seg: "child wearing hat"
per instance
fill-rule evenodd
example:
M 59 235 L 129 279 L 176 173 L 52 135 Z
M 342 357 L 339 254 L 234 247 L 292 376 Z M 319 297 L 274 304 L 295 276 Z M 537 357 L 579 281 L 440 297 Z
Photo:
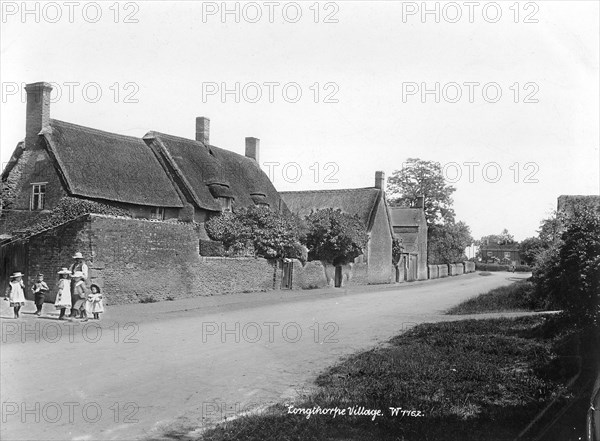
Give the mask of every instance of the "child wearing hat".
M 40 273 L 37 276 L 37 281 L 32 285 L 31 290 L 34 295 L 35 304 L 37 310 L 35 314 L 40 317 L 43 305 L 45 301 L 46 294 L 49 290 L 48 286 L 44 281 L 44 275 Z
M 71 308 L 72 305 L 71 300 L 71 286 L 70 282 L 69 277 L 71 273 L 68 268 L 63 268 L 58 272 L 59 278 L 58 289 L 55 301 L 55 308 L 60 310 L 59 320 L 64 320 L 65 313 L 67 308 Z
M 74 281 L 74 289 L 72 295 L 76 300 L 72 307 L 71 312 L 71 316 L 75 315 L 77 310 L 81 315 L 82 321 L 87 321 L 87 315 L 85 307 L 87 298 L 87 294 L 84 279 L 84 274 L 80 271 L 76 271 L 72 276 L 72 281 Z
M 19 318 L 19 311 L 22 306 L 24 306 L 25 302 L 24 290 L 25 288 L 24 284 L 22 280 L 23 274 L 19 272 L 14 272 L 10 277 L 10 282 L 5 295 L 10 303 L 9 306 L 13 308 L 14 312 L 14 318 Z
M 99 314 L 104 312 L 103 303 L 103 299 L 99 285 L 93 284 L 90 286 L 91 292 L 87 298 L 86 306 L 86 310 L 87 314 L 93 314 L 93 318 L 99 320 Z

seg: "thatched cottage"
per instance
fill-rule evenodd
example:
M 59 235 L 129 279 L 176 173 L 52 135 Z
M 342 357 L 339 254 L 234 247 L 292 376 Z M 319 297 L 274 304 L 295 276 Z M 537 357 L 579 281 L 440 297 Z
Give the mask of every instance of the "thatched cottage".
M 384 172 L 378 171 L 375 177 L 375 186 L 366 188 L 329 190 L 280 192 L 281 196 L 291 212 L 303 217 L 316 210 L 328 208 L 339 209 L 345 213 L 357 216 L 366 228 L 369 238 L 364 254 L 355 259 L 355 263 L 367 263 L 367 275 L 366 280 L 368 284 L 389 283 L 393 282 L 392 265 L 392 227 L 386 201 L 384 187 Z M 336 279 L 341 278 L 341 267 L 337 267 L 336 272 Z M 335 281 L 338 286 L 339 279 Z
M 202 117 L 196 118 L 196 139 L 187 139 L 150 131 L 142 138 L 120 135 L 77 125 L 50 118 L 50 84 L 41 82 L 27 85 L 26 139 L 18 145 L 1 175 L 4 202 L 1 234 L 53 209 L 62 197 L 68 196 L 101 202 L 126 210 L 134 218 L 165 220 L 176 219 L 203 223 L 210 214 L 255 204 L 268 206 L 275 210 L 287 210 L 275 188 L 258 164 L 259 139 L 246 137 L 246 157 L 211 145 L 209 138 L 209 119 Z

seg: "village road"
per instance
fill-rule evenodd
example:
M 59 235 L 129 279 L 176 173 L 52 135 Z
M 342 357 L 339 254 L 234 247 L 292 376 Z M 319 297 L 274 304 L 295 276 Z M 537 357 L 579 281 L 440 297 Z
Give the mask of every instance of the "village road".
M 443 311 L 463 300 L 527 276 L 509 273 L 493 273 L 486 277 L 475 273 L 456 277 L 390 286 L 316 290 L 288 293 L 281 291 L 202 298 L 157 303 L 108 307 L 100 322 L 60 322 L 49 304 L 45 306 L 45 318 L 23 313 L 20 320 L 11 320 L 6 301 L 1 303 L 1 388 L 2 416 L 0 440 L 78 440 L 159 438 L 166 431 L 182 431 L 282 400 L 292 399 L 303 393 L 319 373 L 345 356 L 374 346 L 418 323 L 462 319 L 466 316 L 445 316 Z M 23 310 L 36 310 L 30 303 Z

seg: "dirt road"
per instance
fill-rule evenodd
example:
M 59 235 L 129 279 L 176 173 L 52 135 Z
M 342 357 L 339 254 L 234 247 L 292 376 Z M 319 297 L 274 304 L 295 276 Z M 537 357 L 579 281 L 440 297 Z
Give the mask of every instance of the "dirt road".
M 486 278 L 475 273 L 458 277 L 384 287 L 355 288 L 349 291 L 320 290 L 291 293 L 280 292 L 247 294 L 115 307 L 109 306 L 101 322 L 60 322 L 49 304 L 45 318 L 25 313 L 21 320 L 11 320 L 6 301 L 1 304 L 1 344 L 2 440 L 60 439 L 85 440 L 108 439 L 124 440 L 158 436 L 165 431 L 189 428 L 295 396 L 323 370 L 343 357 L 383 341 L 418 323 L 462 318 L 441 315 L 445 309 L 465 299 L 523 277 L 509 273 L 494 273 Z M 24 310 L 35 310 L 29 304 Z

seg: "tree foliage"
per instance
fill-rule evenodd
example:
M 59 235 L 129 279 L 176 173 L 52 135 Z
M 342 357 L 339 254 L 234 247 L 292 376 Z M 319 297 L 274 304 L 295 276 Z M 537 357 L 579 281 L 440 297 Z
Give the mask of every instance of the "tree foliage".
M 233 213 L 227 212 L 210 218 L 205 225 L 207 233 L 211 239 L 222 242 L 229 255 L 252 255 L 267 258 L 303 258 L 303 248 L 301 242 L 303 234 L 301 224 L 296 218 L 271 210 L 267 207 L 257 206 L 242 208 Z
M 583 205 L 574 208 L 573 212 L 567 214 L 561 213 L 550 221 L 551 230 L 557 233 L 544 236 L 554 240 L 545 243 L 545 248 L 537 254 L 533 275 L 537 293 L 540 297 L 545 298 L 549 304 L 562 308 L 565 313 L 584 325 L 599 325 L 600 307 L 599 303 L 600 283 L 600 212 L 597 208 L 590 205 Z
M 452 195 L 456 189 L 445 181 L 441 165 L 436 162 L 414 158 L 410 158 L 403 165 L 402 169 L 394 171 L 388 179 L 386 194 L 388 200 L 391 205 L 403 206 L 413 206 L 419 196 L 423 196 L 425 213 L 428 225 L 441 224 L 454 221 L 455 213 L 452 207 L 453 202 Z
M 515 244 L 514 236 L 510 234 L 505 227 L 500 234 L 483 236 L 478 243 L 480 245 L 506 245 Z
M 336 265 L 343 264 L 351 261 L 363 253 L 368 240 L 366 229 L 358 217 L 343 213 L 338 209 L 327 208 L 315 211 L 306 218 L 307 227 L 306 240 L 309 260 L 321 260 Z
M 435 224 L 429 228 L 428 245 L 428 264 L 439 264 L 452 263 L 467 260 L 464 251 L 473 241 L 469 227 L 464 222 L 460 221 L 456 223 L 448 223 L 443 225 Z
M 525 239 L 519 243 L 519 255 L 526 265 L 532 266 L 535 264 L 537 256 L 543 251 L 547 248 L 545 243 L 538 237 L 531 237 Z
M 14 233 L 18 237 L 27 237 L 57 226 L 87 214 L 99 214 L 126 217 L 131 217 L 130 212 L 124 209 L 103 203 L 71 197 L 63 197 L 52 210 L 49 216 L 41 218 L 33 224 L 26 227 Z

